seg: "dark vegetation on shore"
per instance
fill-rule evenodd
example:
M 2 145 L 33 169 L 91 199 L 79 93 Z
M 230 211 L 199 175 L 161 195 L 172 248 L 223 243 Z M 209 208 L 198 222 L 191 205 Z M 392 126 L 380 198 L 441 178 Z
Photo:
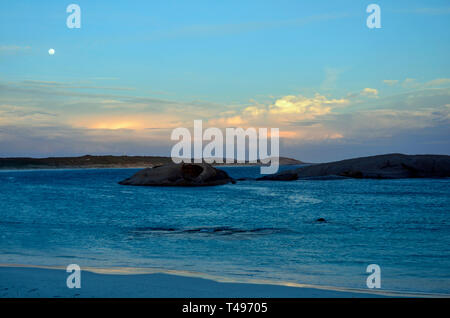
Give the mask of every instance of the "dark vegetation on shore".
M 139 156 L 96 156 L 86 155 L 79 157 L 60 157 L 38 158 L 0 158 L 0 169 L 44 169 L 67 168 L 97 168 L 134 167 L 150 167 L 156 165 L 166 164 L 171 162 L 171 158 L 167 157 Z
M 0 158 L 0 169 L 41 169 L 86 168 L 144 168 L 157 166 L 165 164 L 171 164 L 172 162 L 171 157 L 153 156 L 113 156 L 109 155 L 101 156 L 96 156 L 87 155 L 79 157 L 60 157 L 38 158 Z M 295 159 L 280 157 L 280 165 L 290 165 L 301 164 L 303 163 Z M 226 165 L 243 165 L 235 163 Z M 216 166 L 225 165 L 223 164 L 213 164 Z M 252 166 L 253 164 L 245 163 Z

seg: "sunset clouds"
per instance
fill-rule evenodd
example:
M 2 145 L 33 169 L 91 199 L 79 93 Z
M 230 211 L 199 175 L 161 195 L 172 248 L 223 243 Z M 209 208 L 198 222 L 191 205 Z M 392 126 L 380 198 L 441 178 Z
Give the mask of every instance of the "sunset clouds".
M 324 161 L 391 152 L 450 154 L 449 126 L 450 85 L 449 38 L 450 21 L 444 0 L 422 6 L 418 3 L 407 3 L 392 1 L 381 4 L 383 13 L 383 28 L 367 29 L 365 7 L 351 1 L 337 2 L 330 1 L 325 5 L 313 2 L 231 1 L 188 2 L 176 4 L 143 2 L 138 7 L 110 1 L 106 6 L 88 2 L 82 5 L 86 20 L 81 29 L 66 29 L 67 14 L 56 1 L 49 3 L 13 1 L 0 4 L 0 22 L 4 31 L 0 40 L 0 156 L 39 156 L 99 154 L 122 154 L 169 155 L 172 144 L 170 138 L 171 130 L 180 127 L 192 128 L 194 120 L 202 119 L 205 127 L 280 128 L 280 154 L 308 161 Z M 53 47 L 57 53 L 50 57 L 48 49 Z
M 67 151 L 68 145 L 77 143 L 72 149 L 76 152 L 97 153 L 120 153 L 123 147 L 145 154 L 147 149 L 171 149 L 170 131 L 178 127 L 191 127 L 194 119 L 203 119 L 206 127 L 217 127 L 223 129 L 227 127 L 270 127 L 279 128 L 283 148 L 288 149 L 322 143 L 354 144 L 392 138 L 408 132 L 429 131 L 437 143 L 435 132 L 444 133 L 450 126 L 450 88 L 424 88 L 385 96 L 382 89 L 362 88 L 359 95 L 348 93 L 351 98 L 324 95 L 316 93 L 308 97 L 302 94 L 281 96 L 268 102 L 251 101 L 247 104 L 219 105 L 201 101 L 185 102 L 129 96 L 113 93 L 94 94 L 64 85 L 52 84 L 50 89 L 45 85 L 39 88 L 21 83 L 3 83 L 0 87 L 0 145 L 18 153 L 24 151 L 23 147 L 39 152 L 41 150 L 58 152 Z M 439 79 L 428 82 L 439 84 L 446 82 Z M 448 137 L 442 135 L 442 143 Z

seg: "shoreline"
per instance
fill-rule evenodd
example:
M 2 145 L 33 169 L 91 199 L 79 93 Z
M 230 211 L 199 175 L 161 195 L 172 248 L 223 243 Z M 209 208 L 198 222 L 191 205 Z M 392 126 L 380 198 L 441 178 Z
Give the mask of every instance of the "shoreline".
M 0 172 L 5 172 L 28 171 L 50 171 L 61 170 L 59 171 L 68 170 L 84 170 L 117 169 L 141 169 L 152 168 L 152 166 L 77 166 L 67 167 L 28 167 L 6 168 L 0 168 Z M 218 165 L 211 165 L 214 167 L 258 167 L 263 165 L 257 164 L 240 164 L 242 165 L 235 164 L 220 164 Z M 286 166 L 291 166 L 290 164 Z
M 34 170 L 73 169 L 99 169 L 132 168 L 139 169 L 150 168 L 156 166 L 173 163 L 172 158 L 163 156 L 126 156 L 102 155 L 98 156 L 94 155 L 86 155 L 75 157 L 51 157 L 43 158 L 21 157 L 0 157 L 0 170 Z M 255 162 L 237 162 L 234 158 L 232 163 L 227 163 L 224 158 L 204 158 L 216 160 L 213 165 L 218 167 L 237 166 L 261 166 L 265 165 L 261 161 Z M 304 163 L 296 159 L 285 157 L 279 157 L 279 165 L 298 165 Z
M 41 171 L 45 170 L 49 171 L 58 170 L 77 170 L 100 169 L 141 169 L 152 168 L 152 166 L 76 166 L 58 167 L 19 167 L 13 168 L 15 167 L 1 168 L 0 166 L 0 172 L 3 171 Z M 216 165 L 214 164 L 210 166 L 221 168 L 219 167 L 259 167 L 265 165 L 259 164 L 220 164 Z M 282 166 L 294 166 L 305 165 L 303 164 L 291 164 L 287 165 L 279 165 Z
M 62 171 L 83 170 L 106 170 L 111 169 L 109 170 L 122 169 L 140 169 L 153 168 L 150 166 L 78 166 L 58 167 L 24 167 L 10 168 L 12 167 L 4 168 L 0 167 L 0 172 L 8 172 L 31 171 Z M 211 165 L 216 168 L 227 167 L 225 168 L 232 167 L 259 167 L 264 165 L 258 164 L 221 164 L 217 165 Z M 290 165 L 279 165 L 282 166 L 299 166 L 305 164 L 292 164 L 294 165 L 288 164 Z
M 0 264 L 0 298 L 31 297 L 90 297 L 175 298 L 256 298 L 361 298 L 384 297 L 412 297 L 417 298 L 440 297 L 448 298 L 450 295 L 444 294 L 417 293 L 377 290 L 366 290 L 340 287 L 323 286 L 277 281 L 246 279 L 238 280 L 195 272 L 168 270 L 148 268 L 114 267 L 109 268 L 83 267 L 81 273 L 82 289 L 68 289 L 65 284 L 68 274 L 63 266 L 49 266 L 14 264 Z

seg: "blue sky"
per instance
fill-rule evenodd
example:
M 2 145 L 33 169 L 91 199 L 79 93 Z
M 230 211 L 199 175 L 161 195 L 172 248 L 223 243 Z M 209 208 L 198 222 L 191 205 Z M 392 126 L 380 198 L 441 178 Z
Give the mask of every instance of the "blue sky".
M 390 152 L 450 154 L 449 132 L 450 84 L 450 2 L 444 1 L 150 1 L 73 1 L 81 7 L 81 29 L 68 29 L 66 7 L 71 1 L 17 1 L 0 3 L 0 156 L 34 156 L 100 154 L 170 154 L 170 131 L 176 127 L 191 127 L 194 119 L 203 119 L 210 126 L 279 127 L 282 133 L 281 154 L 311 161 L 325 161 L 356 156 Z M 376 2 L 381 8 L 382 29 L 367 29 L 366 6 Z M 55 48 L 55 56 L 48 55 L 48 48 Z

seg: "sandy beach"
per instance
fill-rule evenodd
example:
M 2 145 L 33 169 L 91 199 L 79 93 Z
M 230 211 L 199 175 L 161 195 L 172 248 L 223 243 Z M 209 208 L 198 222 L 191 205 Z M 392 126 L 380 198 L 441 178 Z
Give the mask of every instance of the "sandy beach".
M 35 267 L 26 265 L 0 265 L 0 298 L 7 298 L 101 298 L 105 297 L 112 298 L 120 297 L 147 298 L 296 298 L 357 298 L 420 296 L 397 293 L 344 289 L 295 284 L 291 286 L 270 284 L 261 282 L 255 283 L 221 282 L 211 279 L 189 276 L 185 272 L 178 275 L 166 273 L 158 273 L 140 274 L 140 269 L 131 270 L 122 268 L 112 269 L 95 269 L 81 270 L 81 289 L 69 289 L 66 285 L 66 280 L 69 274 L 62 268 Z

